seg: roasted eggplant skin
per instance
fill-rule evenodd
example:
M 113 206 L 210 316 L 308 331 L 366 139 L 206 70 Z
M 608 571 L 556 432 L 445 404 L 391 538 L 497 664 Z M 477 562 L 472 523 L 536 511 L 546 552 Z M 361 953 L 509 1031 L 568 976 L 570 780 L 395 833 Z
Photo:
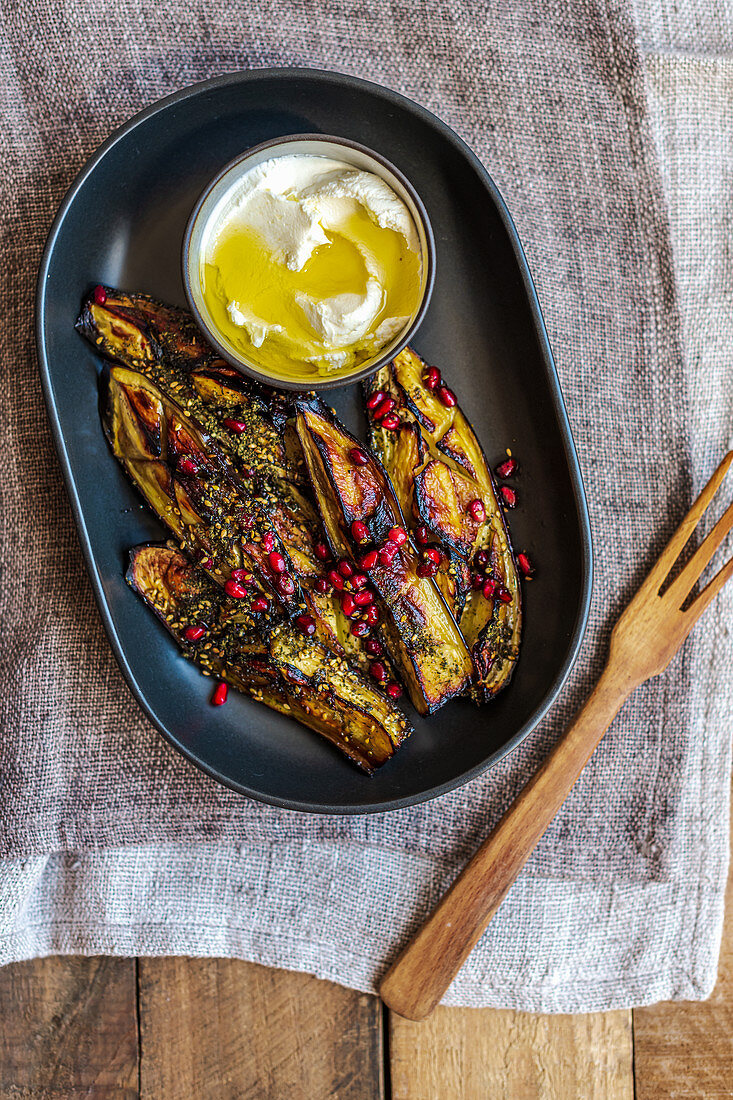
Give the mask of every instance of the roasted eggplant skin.
M 168 545 L 143 545 L 132 550 L 126 580 L 165 625 L 188 657 L 197 663 L 206 674 L 228 681 L 237 689 L 321 734 L 369 775 L 391 758 L 402 740 L 411 732 L 406 718 L 376 686 L 318 640 L 306 636 L 286 620 L 260 622 L 255 615 L 233 621 L 228 613 L 228 601 L 218 586 L 178 550 Z M 189 626 L 204 626 L 205 634 L 196 642 L 186 641 L 185 632 Z
M 508 531 L 491 471 L 480 443 L 459 405 L 446 406 L 425 383 L 427 366 L 413 350 L 407 347 L 390 363 L 381 368 L 365 387 L 366 395 L 382 389 L 393 399 L 400 424 L 391 432 L 370 417 L 370 442 L 395 484 L 401 506 L 413 527 L 425 526 L 446 556 L 449 570 L 442 587 L 450 604 L 450 585 L 455 585 L 454 606 L 461 630 L 472 653 L 476 672 L 470 693 L 476 702 L 487 702 L 509 683 L 518 659 L 522 620 L 521 589 Z M 476 566 L 476 555 L 482 552 L 489 558 L 488 574 L 496 583 L 496 591 L 510 598 L 486 599 L 480 589 L 470 587 L 471 575 Z M 478 520 L 471 505 L 479 500 L 486 516 Z
M 473 671 L 473 662 L 454 618 L 433 580 L 416 573 L 421 558 L 409 539 L 394 552 L 390 563 L 377 562 L 368 570 L 370 583 L 379 596 L 384 638 L 418 712 L 430 714 L 466 688 Z M 329 543 L 335 555 L 357 560 L 365 549 L 383 547 L 391 529 L 405 524 L 392 484 L 379 462 L 338 422 L 332 410 L 315 396 L 296 400 L 297 429 Z M 366 525 L 369 544 L 358 545 L 352 532 L 355 521 Z M 349 455 L 356 447 L 365 453 L 366 463 L 355 465 Z

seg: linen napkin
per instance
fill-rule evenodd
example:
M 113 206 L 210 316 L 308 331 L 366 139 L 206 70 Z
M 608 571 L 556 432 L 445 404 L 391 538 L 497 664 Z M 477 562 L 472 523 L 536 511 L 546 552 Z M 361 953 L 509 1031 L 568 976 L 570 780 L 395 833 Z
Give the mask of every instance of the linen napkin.
M 0 56 L 2 111 L 3 342 L 2 491 L 2 736 L 0 740 L 0 963 L 50 953 L 231 955 L 313 974 L 371 991 L 385 966 L 545 754 L 600 672 L 611 621 L 722 454 L 730 434 L 731 271 L 720 232 L 732 200 L 724 191 L 731 129 L 730 62 L 693 58 L 678 68 L 665 52 L 670 21 L 640 5 L 640 55 L 632 9 L 610 0 L 583 0 L 573 5 L 412 0 L 359 2 L 269 0 L 236 8 L 219 0 L 169 0 L 154 7 L 130 0 L 41 0 L 5 7 L 5 49 Z M 438 113 L 468 141 L 493 174 L 515 218 L 538 288 L 586 480 L 597 555 L 596 589 L 586 642 L 572 678 L 550 716 L 507 761 L 460 790 L 416 808 L 363 818 L 313 817 L 262 806 L 221 787 L 183 761 L 152 729 L 128 693 L 100 626 L 47 429 L 32 345 L 33 286 L 44 238 L 63 192 L 100 140 L 137 110 L 195 80 L 253 66 L 306 64 L 353 73 L 392 86 Z M 447 996 L 447 1003 L 568 1012 L 708 995 L 715 978 L 727 860 L 727 813 L 733 657 L 727 592 L 664 676 L 640 688 L 620 716 Z M 720 121 L 720 131 L 704 127 L 685 99 L 691 95 Z

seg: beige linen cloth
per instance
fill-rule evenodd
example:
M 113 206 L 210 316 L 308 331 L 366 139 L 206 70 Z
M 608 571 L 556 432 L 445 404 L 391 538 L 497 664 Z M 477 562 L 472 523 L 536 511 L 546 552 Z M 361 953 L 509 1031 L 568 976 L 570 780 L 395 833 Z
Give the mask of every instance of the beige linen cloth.
M 607 0 L 548 5 L 544 0 L 399 0 L 233 3 L 222 0 L 170 0 L 154 5 L 128 0 L 6 0 L 0 74 L 2 165 L 2 558 L 2 735 L 0 739 L 0 963 L 50 953 L 234 955 L 372 990 L 384 967 L 561 731 L 601 668 L 610 622 L 731 440 L 733 280 L 729 234 L 733 164 L 733 15 L 726 4 L 641 0 L 638 10 Z M 333 68 L 388 84 L 438 113 L 470 143 L 495 177 L 515 218 L 538 287 L 586 479 L 598 555 L 594 605 L 582 656 L 558 706 L 522 747 L 492 772 L 431 804 L 361 819 L 311 817 L 255 804 L 219 786 L 183 761 L 146 722 L 124 685 L 98 620 L 47 428 L 32 347 L 33 288 L 42 245 L 56 206 L 81 165 L 109 131 L 155 99 L 199 79 L 250 66 L 304 64 Z M 730 630 L 733 594 L 726 592 L 665 676 L 641 688 L 623 712 L 447 996 L 448 1003 L 568 1012 L 708 995 L 715 980 L 727 859 L 733 643 Z

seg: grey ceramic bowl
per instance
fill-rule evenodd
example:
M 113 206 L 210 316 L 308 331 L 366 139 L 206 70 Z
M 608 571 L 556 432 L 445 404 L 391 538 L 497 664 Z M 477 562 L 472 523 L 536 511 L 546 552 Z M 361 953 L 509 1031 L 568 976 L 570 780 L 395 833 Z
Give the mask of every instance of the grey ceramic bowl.
M 428 307 L 435 279 L 435 244 L 432 228 L 425 207 L 416 190 L 404 175 L 379 153 L 351 140 L 323 134 L 287 135 L 258 144 L 228 163 L 207 186 L 192 211 L 183 240 L 182 265 L 184 289 L 191 311 L 208 340 L 233 367 L 262 383 L 292 390 L 303 389 L 299 384 L 269 373 L 229 342 L 212 319 L 202 292 L 200 272 L 201 257 L 205 254 L 210 234 L 216 227 L 222 206 L 247 171 L 273 157 L 298 154 L 327 156 L 372 173 L 384 180 L 407 206 L 416 226 L 422 258 L 422 273 L 419 299 L 408 324 L 370 360 L 363 362 L 350 372 L 308 381 L 307 389 L 323 390 L 344 386 L 368 377 L 405 347 L 418 328 Z
M 532 731 L 555 701 L 577 657 L 589 613 L 592 575 L 591 535 L 581 473 L 536 292 L 512 218 L 487 170 L 443 121 L 393 91 L 341 74 L 298 69 L 259 70 L 232 74 L 187 88 L 155 104 L 114 133 L 88 162 L 64 199 L 49 236 L 38 277 L 36 320 L 40 370 L 51 427 L 100 614 L 124 677 L 145 714 L 179 752 L 214 778 L 244 795 L 285 808 L 333 815 L 381 812 L 409 806 L 455 789 L 507 757 Z M 511 538 L 537 565 L 535 580 L 525 586 L 523 648 L 511 684 L 484 709 L 465 699 L 454 700 L 428 719 L 410 711 L 415 732 L 378 774 L 368 779 L 324 739 L 288 718 L 233 690 L 225 707 L 210 707 L 211 685 L 123 580 L 131 546 L 168 537 L 109 451 L 99 420 L 97 376 L 104 382 L 106 363 L 73 327 L 82 300 L 97 283 L 141 291 L 182 306 L 181 243 L 190 209 L 217 169 L 244 150 L 280 134 L 345 133 L 384 153 L 417 182 L 434 227 L 438 259 L 434 294 L 414 344 L 419 355 L 445 370 L 493 465 L 504 459 L 509 446 L 521 463 L 521 498 L 511 517 Z M 344 385 L 327 395 L 348 430 L 366 439 L 361 386 Z M 141 740 L 138 751 L 155 766 L 151 747 Z

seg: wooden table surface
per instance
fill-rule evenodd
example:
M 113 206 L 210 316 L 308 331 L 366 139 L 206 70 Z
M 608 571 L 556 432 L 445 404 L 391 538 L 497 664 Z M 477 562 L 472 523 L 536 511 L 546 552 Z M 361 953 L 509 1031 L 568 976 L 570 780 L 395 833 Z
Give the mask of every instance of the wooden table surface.
M 0 968 L 0 1100 L 96 1098 L 103 1100 L 429 1100 L 663 1100 L 713 1100 L 733 1096 L 733 888 L 729 884 L 727 917 L 719 981 L 708 1002 L 667 1004 L 637 1010 L 570 1016 L 533 1015 L 504 1010 L 439 1008 L 429 1021 L 416 1025 L 389 1014 L 378 999 L 306 976 L 231 960 L 80 958 L 48 958 Z

